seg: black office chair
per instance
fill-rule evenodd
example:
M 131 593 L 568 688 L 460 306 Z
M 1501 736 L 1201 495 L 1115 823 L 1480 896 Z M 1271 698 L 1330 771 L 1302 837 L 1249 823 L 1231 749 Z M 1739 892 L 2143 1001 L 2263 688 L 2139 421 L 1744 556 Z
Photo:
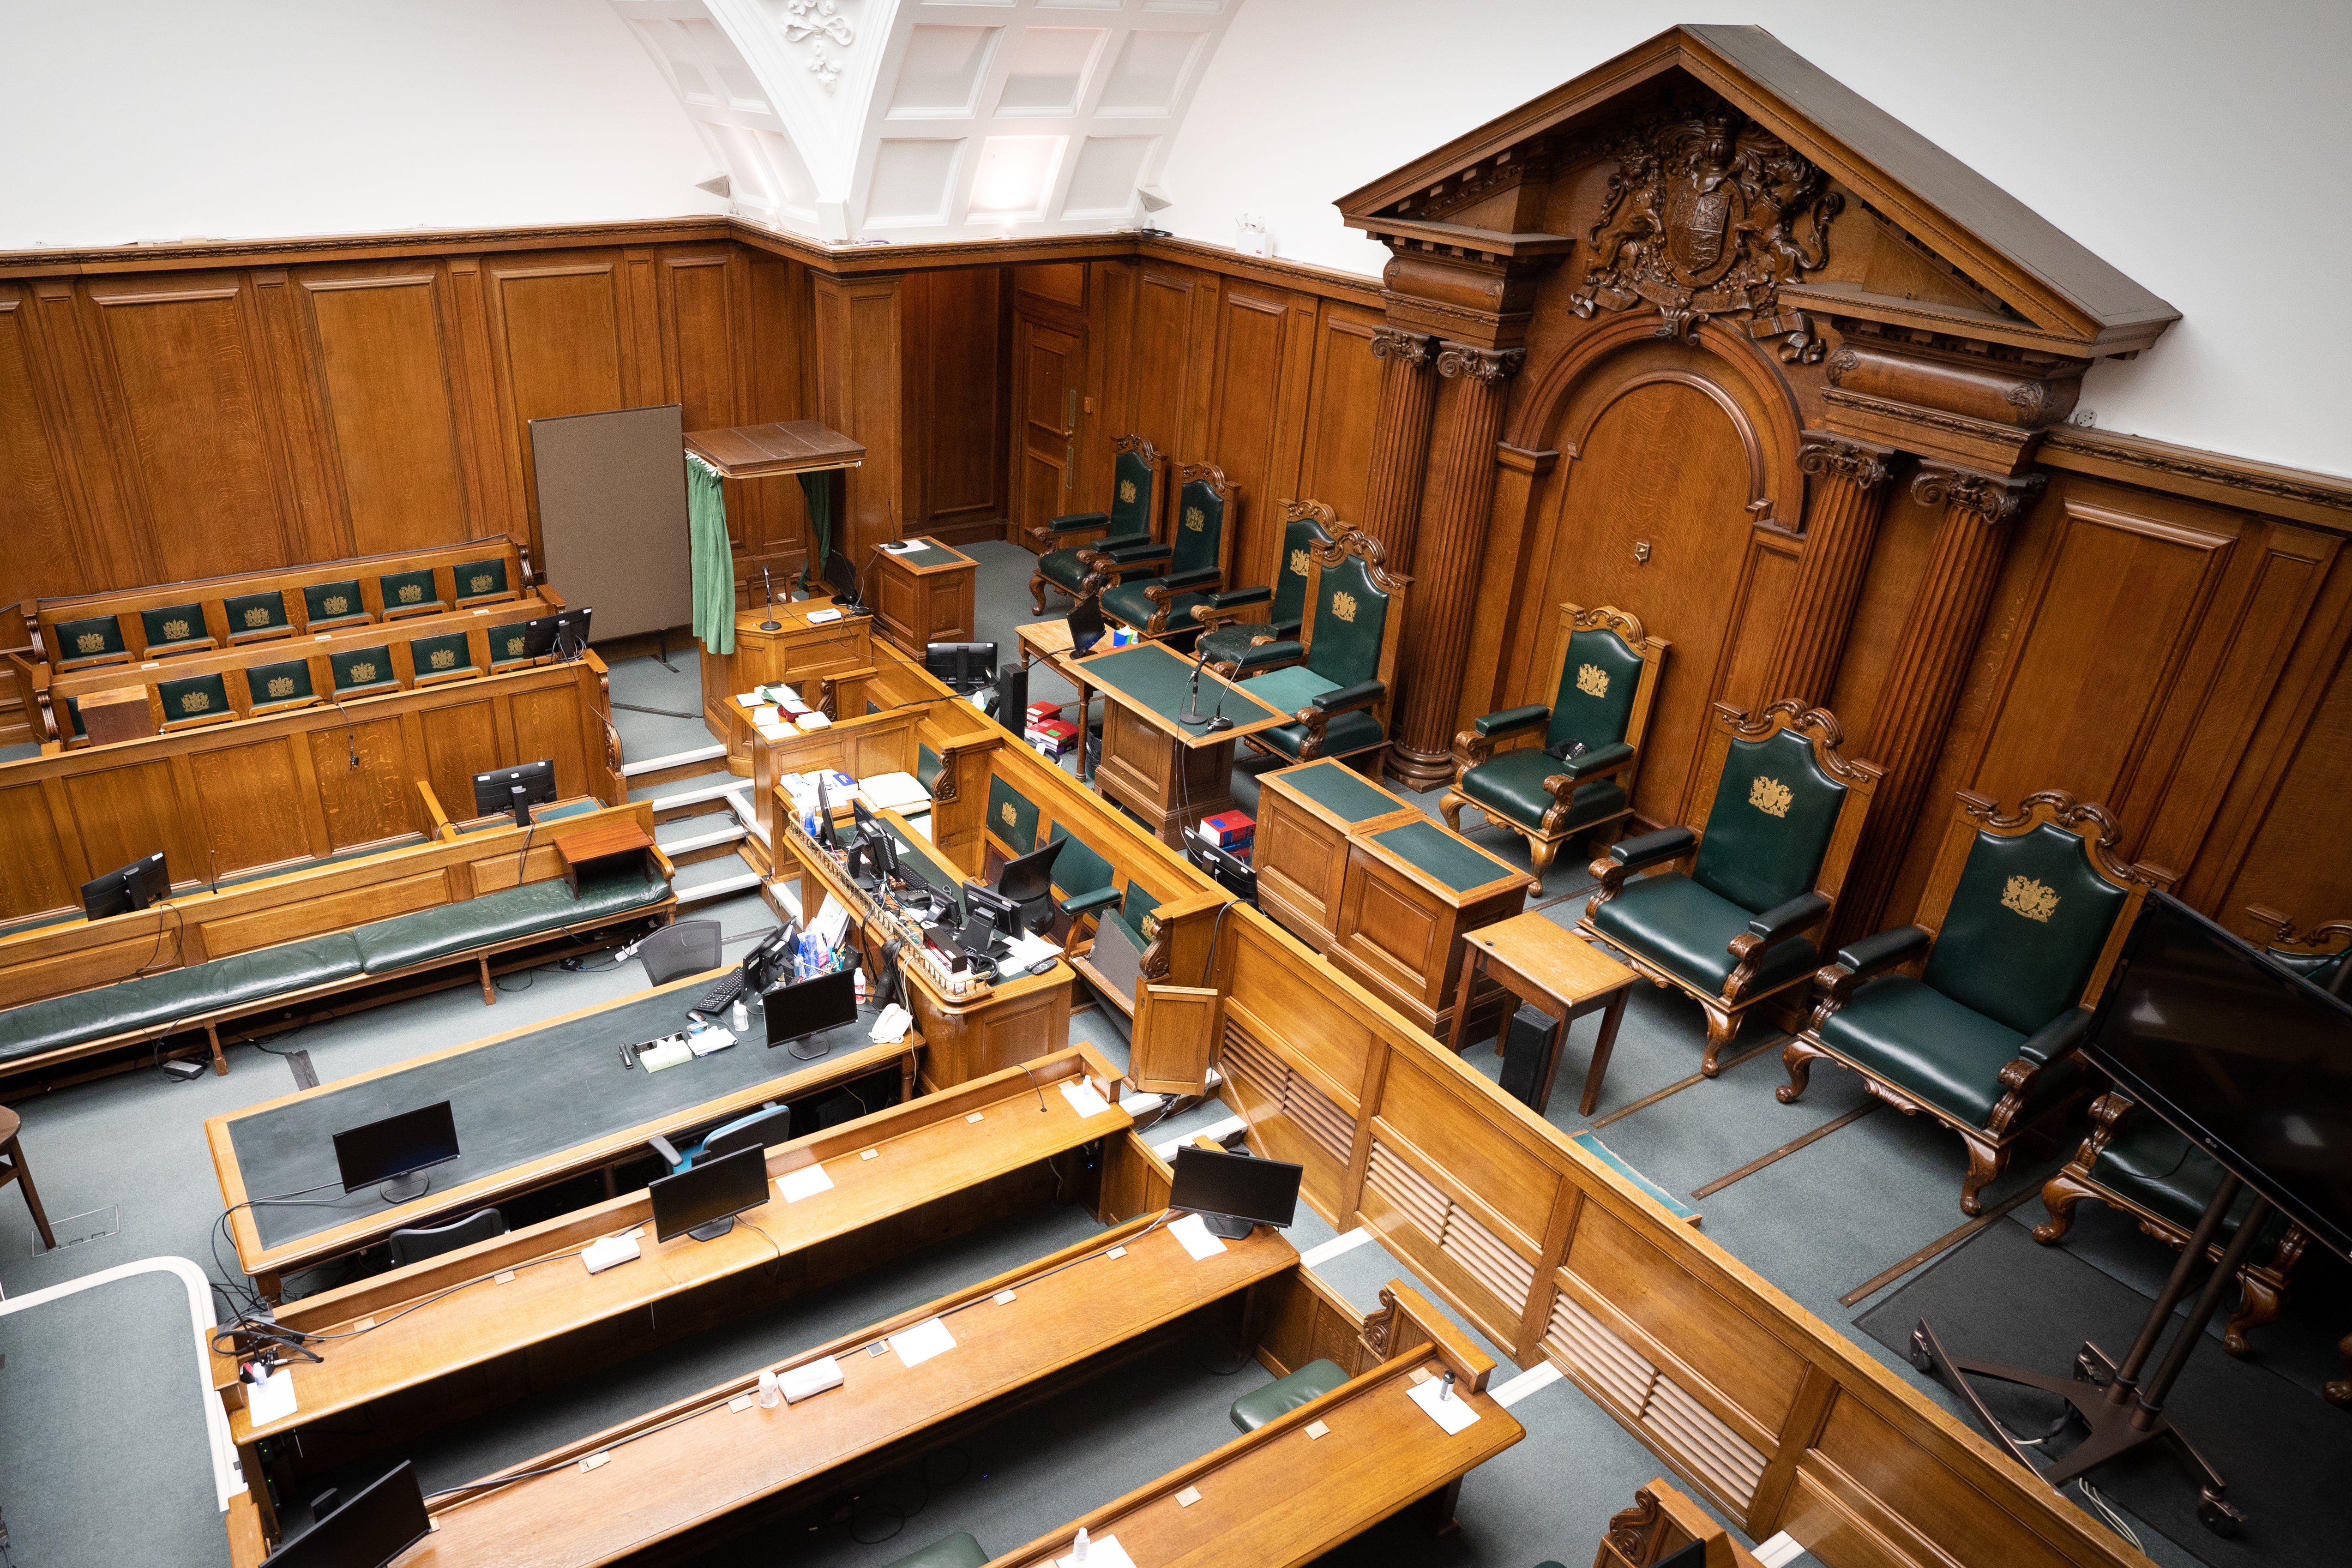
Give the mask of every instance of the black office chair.
M 698 920 L 672 923 L 643 939 L 636 951 L 650 985 L 657 987 L 686 976 L 718 968 L 722 963 L 721 925 L 716 921 Z
M 790 1106 L 770 1102 L 760 1110 L 719 1126 L 682 1154 L 667 1138 L 655 1134 L 646 1142 L 670 1166 L 673 1173 L 748 1148 L 772 1146 L 791 1140 L 791 1113 Z
M 509 1227 L 499 1208 L 488 1207 L 440 1227 L 395 1229 L 389 1238 L 393 1266 L 403 1267 L 508 1233 Z

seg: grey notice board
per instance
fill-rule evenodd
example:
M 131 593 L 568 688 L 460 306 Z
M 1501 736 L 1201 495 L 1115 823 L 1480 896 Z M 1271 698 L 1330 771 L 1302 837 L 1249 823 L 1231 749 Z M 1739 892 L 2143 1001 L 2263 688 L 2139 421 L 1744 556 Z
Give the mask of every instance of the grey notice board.
M 529 421 L 545 577 L 569 607 L 594 609 L 592 635 L 599 641 L 691 624 L 693 610 L 681 404 L 672 404 L 537 419 Z

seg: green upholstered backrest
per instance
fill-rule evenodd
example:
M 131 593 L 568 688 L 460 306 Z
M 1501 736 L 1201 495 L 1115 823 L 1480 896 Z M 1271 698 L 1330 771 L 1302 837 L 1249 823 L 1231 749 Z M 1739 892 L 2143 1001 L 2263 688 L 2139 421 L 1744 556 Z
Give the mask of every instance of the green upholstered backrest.
M 1144 920 L 1158 907 L 1157 898 L 1137 882 L 1130 880 L 1127 885 L 1118 910 L 1118 916 L 1135 936 L 1139 947 L 1145 945 L 1142 931 Z
M 205 638 L 208 634 L 200 601 L 189 601 L 170 606 L 142 611 L 141 619 L 146 643 L 150 649 L 172 643 Z
M 308 585 L 303 590 L 307 619 L 310 621 L 329 620 L 366 613 L 358 581 L 354 579 L 333 582 Z
M 1302 619 L 1311 565 L 1310 551 L 1315 545 L 1328 542 L 1331 536 L 1316 517 L 1309 515 L 1294 518 L 1285 526 L 1282 559 L 1277 563 L 1270 617 L 1275 622 Z
M 296 659 L 248 666 L 247 675 L 250 702 L 257 705 L 294 700 L 313 696 L 315 693 L 308 660 Z
M 165 723 L 233 713 L 223 674 L 217 673 L 159 681 L 158 693 Z
M 1349 555 L 1322 570 L 1310 625 L 1312 641 L 1307 668 L 1342 687 L 1377 677 L 1390 596 L 1375 587 L 1363 559 Z
M 492 664 L 523 659 L 526 655 L 529 622 L 517 622 L 490 627 L 487 635 Z
M 1154 466 L 1139 450 L 1132 450 L 1117 455 L 1114 465 L 1114 497 L 1108 511 L 1109 523 L 1101 538 L 1101 544 L 1150 538 L 1155 477 Z
M 1058 823 L 1052 829 L 1049 841 L 1064 844 L 1054 861 L 1052 881 L 1066 898 L 1112 886 L 1115 879 L 1112 865 L 1086 843 L 1072 834 L 1066 825 Z
M 375 685 L 395 679 L 388 646 L 379 644 L 372 647 L 341 650 L 331 653 L 329 656 L 333 686 L 339 691 Z
M 992 774 L 989 786 L 987 830 L 1015 854 L 1024 853 L 1037 847 L 1038 808 L 1002 778 Z
M 1177 524 L 1173 531 L 1171 572 L 1180 573 L 1218 566 L 1226 510 L 1225 501 L 1206 479 L 1197 478 L 1185 482 L 1179 490 Z
M 66 735 L 69 737 L 80 737 L 86 734 L 79 709 L 79 698 L 68 696 L 64 699 L 66 716 Z
M 1924 979 L 1935 990 L 2021 1033 L 2030 1034 L 2080 999 L 2092 969 L 2128 894 L 2098 873 L 2080 837 L 2049 822 L 2011 838 L 1981 831 L 1977 834 L 1948 908 Z
M 2265 956 L 2274 963 L 2323 989 L 2327 988 L 2336 972 L 2348 961 L 2352 961 L 2352 946 L 2335 953 L 2315 954 L 2272 947 L 2265 949 Z
M 438 601 L 431 569 L 382 574 L 379 580 L 382 603 L 387 611 Z
M 926 791 L 930 791 L 943 766 L 942 760 L 937 750 L 919 742 L 919 751 L 916 772 L 917 780 Z
M 273 591 L 228 598 L 224 602 L 226 629 L 230 635 L 257 632 L 289 625 L 283 591 Z
M 1805 736 L 1791 728 L 1760 740 L 1732 739 L 1692 874 L 1695 882 L 1753 913 L 1761 913 L 1813 888 L 1818 870 L 1845 795 L 1845 787 L 1822 769 Z
M 472 667 L 472 660 L 465 632 L 449 632 L 410 640 L 413 670 L 420 676 Z
M 55 627 L 54 659 L 62 662 L 127 652 L 120 624 L 114 616 L 108 615 L 59 622 Z
M 508 591 L 507 561 L 502 558 L 494 557 L 487 559 L 459 564 L 454 570 L 455 591 L 459 598 L 469 598 Z
M 1547 746 L 1571 739 L 1592 748 L 1623 740 L 1625 736 L 1643 665 L 1641 657 L 1612 628 L 1601 626 L 1578 630 L 1571 634 L 1546 736 Z

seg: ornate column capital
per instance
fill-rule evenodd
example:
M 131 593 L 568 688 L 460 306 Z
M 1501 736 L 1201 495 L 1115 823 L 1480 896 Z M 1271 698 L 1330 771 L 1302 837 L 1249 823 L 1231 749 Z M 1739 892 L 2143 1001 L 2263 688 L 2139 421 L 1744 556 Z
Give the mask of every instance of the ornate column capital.
M 2046 476 L 2035 473 L 2003 477 L 1962 469 L 1924 465 L 1913 478 L 1912 497 L 1924 505 L 1942 506 L 1952 511 L 1973 513 L 1987 526 L 1997 526 L 2011 521 L 2046 484 Z
M 1417 370 L 1427 364 L 1433 357 L 1433 340 L 1428 335 L 1403 328 L 1385 325 L 1374 329 L 1371 335 L 1370 350 L 1374 359 L 1394 361 L 1407 370 Z
M 1797 458 L 1800 470 L 1811 476 L 1833 475 L 1865 491 L 1874 489 L 1890 476 L 1890 460 L 1896 455 L 1895 449 L 1857 442 L 1830 433 L 1811 431 L 1805 433 Z
M 1439 374 L 1449 379 L 1465 374 L 1492 385 L 1498 385 L 1516 373 L 1526 363 L 1525 349 L 1489 349 L 1444 340 L 1436 361 Z

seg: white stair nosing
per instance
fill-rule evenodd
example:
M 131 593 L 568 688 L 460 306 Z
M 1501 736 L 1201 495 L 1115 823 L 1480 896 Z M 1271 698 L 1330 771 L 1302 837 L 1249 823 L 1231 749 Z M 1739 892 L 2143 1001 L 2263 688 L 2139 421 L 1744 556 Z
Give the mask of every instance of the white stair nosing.
M 658 846 L 665 853 L 673 855 L 738 841 L 747 837 L 745 829 L 739 824 L 692 835 L 667 842 L 656 841 Z
M 768 831 L 759 823 L 751 795 L 747 793 L 731 793 L 727 797 L 730 808 L 740 822 L 749 834 L 757 838 L 765 845 L 772 842 Z
M 1530 1395 L 1563 1378 L 1564 1375 L 1555 1364 L 1547 1360 L 1489 1390 L 1489 1396 L 1499 1405 L 1507 1409 Z
M 684 905 L 760 887 L 762 880 L 759 874 L 747 869 L 743 873 L 676 888 L 676 895 L 679 904 Z
M 634 777 L 673 767 L 721 758 L 727 754 L 727 745 L 721 741 L 706 747 L 631 763 L 625 763 L 621 770 L 624 778 Z
M 1358 1227 L 1312 1249 L 1300 1258 L 1300 1265 L 1312 1270 L 1332 1258 L 1341 1255 L 1372 1240 L 1372 1234 L 1362 1226 Z
M 656 811 L 674 809 L 684 806 L 707 803 L 728 796 L 735 786 L 731 782 L 704 786 L 672 795 L 653 797 L 645 803 Z

